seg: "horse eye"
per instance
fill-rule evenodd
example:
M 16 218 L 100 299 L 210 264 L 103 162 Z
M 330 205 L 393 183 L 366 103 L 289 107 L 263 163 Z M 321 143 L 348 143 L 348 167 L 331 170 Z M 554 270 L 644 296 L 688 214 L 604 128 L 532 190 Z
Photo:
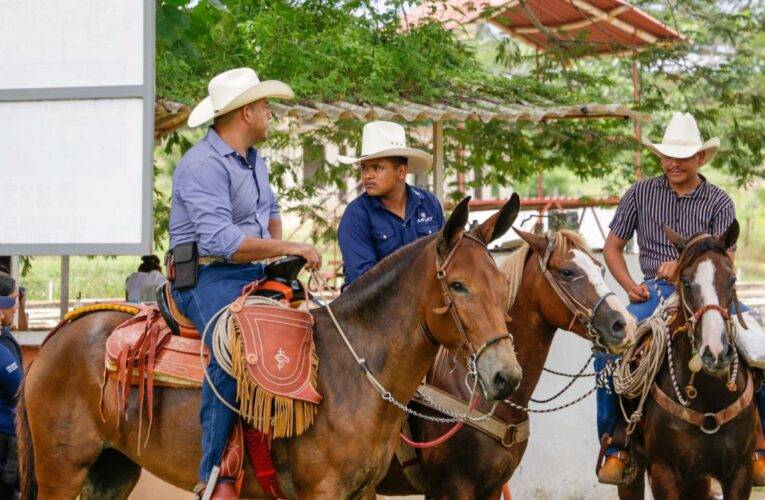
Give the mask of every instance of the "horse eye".
M 463 283 L 456 281 L 455 282 L 451 282 L 449 286 L 453 290 L 457 292 L 463 293 L 467 293 L 467 289 Z
M 574 272 L 569 269 L 564 269 L 566 268 L 559 270 L 559 273 L 562 277 L 567 279 L 572 277 L 574 276 Z
M 684 279 L 682 279 L 681 282 L 682 286 L 688 289 L 692 288 L 691 287 L 691 283 L 688 280 Z

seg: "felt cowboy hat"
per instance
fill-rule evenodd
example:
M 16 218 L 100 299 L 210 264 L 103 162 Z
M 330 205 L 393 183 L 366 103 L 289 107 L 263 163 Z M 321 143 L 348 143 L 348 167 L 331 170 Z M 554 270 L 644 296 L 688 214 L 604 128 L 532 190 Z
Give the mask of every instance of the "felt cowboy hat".
M 255 71 L 249 68 L 236 68 L 217 75 L 211 79 L 208 85 L 208 96 L 199 103 L 191 112 L 188 119 L 188 127 L 196 127 L 203 124 L 209 120 L 263 98 L 277 98 L 292 99 L 294 94 L 290 87 L 284 83 L 276 80 L 260 81 Z
M 653 143 L 646 137 L 642 138 L 642 143 L 657 155 L 683 159 L 691 157 L 701 151 L 707 151 L 703 164 L 711 162 L 719 150 L 720 140 L 716 136 L 703 143 L 695 118 L 689 113 L 675 112 L 665 130 L 664 136 L 661 143 Z
M 409 173 L 418 174 L 426 172 L 430 168 L 432 161 L 432 155 L 420 150 L 407 147 L 405 130 L 403 126 L 395 123 L 383 121 L 376 121 L 366 124 L 363 129 L 362 138 L 361 156 L 357 158 L 345 156 L 339 156 L 338 161 L 347 164 L 354 164 L 372 159 L 390 157 L 403 157 L 407 158 L 408 169 Z

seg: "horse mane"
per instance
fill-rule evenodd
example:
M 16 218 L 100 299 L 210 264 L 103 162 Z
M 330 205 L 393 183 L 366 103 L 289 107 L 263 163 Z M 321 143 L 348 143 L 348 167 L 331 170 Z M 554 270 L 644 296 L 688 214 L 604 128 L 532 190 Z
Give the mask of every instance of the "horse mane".
M 514 303 L 522 280 L 524 267 L 530 253 L 530 246 L 525 242 L 521 247 L 510 255 L 501 266 L 501 270 L 508 280 L 509 284 L 508 288 L 509 292 L 509 307 Z M 577 249 L 582 251 L 594 258 L 584 239 L 581 235 L 574 231 L 566 229 L 560 229 L 560 230 L 548 233 L 553 237 L 553 244 L 552 255 L 562 257 L 567 254 L 570 250 Z
M 336 300 L 336 302 L 352 306 L 362 304 L 371 299 L 379 300 L 379 294 L 385 289 L 394 285 L 400 277 L 400 269 L 409 267 L 411 263 L 439 233 L 418 239 L 418 240 L 397 250 L 383 259 L 347 287 Z
M 709 235 L 705 238 L 701 232 L 686 240 L 691 243 L 693 239 L 701 238 L 699 241 L 685 247 L 678 257 L 677 264 L 674 275 L 672 278 L 675 283 L 679 281 L 681 271 L 685 269 L 693 263 L 702 254 L 710 251 L 716 253 L 727 256 L 727 252 L 723 242 L 719 239 L 713 236 Z

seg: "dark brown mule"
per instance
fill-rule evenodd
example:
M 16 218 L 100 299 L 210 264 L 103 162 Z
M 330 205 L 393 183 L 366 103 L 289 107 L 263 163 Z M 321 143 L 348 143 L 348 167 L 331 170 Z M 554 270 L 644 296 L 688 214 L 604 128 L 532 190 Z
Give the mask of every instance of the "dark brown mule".
M 735 221 L 721 237 L 703 235 L 685 240 L 665 227 L 668 237 L 680 252 L 675 282 L 683 305 L 670 328 L 674 372 L 683 398 L 687 397 L 684 389 L 690 382 L 689 360 L 699 352 L 702 370 L 697 373 L 693 382 L 697 395 L 690 403 L 690 409 L 701 414 L 716 413 L 730 406 L 745 394 L 752 375 L 740 359 L 734 392 L 727 388 L 729 375 L 736 353 L 732 341 L 732 320 L 727 313 L 735 300 L 735 272 L 733 264 L 726 252 L 737 240 L 739 228 Z M 724 499 L 744 499 L 750 496 L 756 412 L 751 400 L 735 417 L 715 430 L 719 423 L 712 416 L 705 419 L 704 426 L 711 434 L 669 413 L 657 403 L 653 396 L 646 401 L 643 419 L 633 440 L 632 457 L 639 471 L 634 481 L 618 488 L 621 499 L 642 499 L 644 495 L 644 473 L 647 469 L 654 499 L 700 499 L 708 497 L 711 477 L 721 482 Z M 670 371 L 665 362 L 655 381 L 660 390 L 673 401 L 677 401 Z M 697 319 L 693 324 L 688 320 L 695 315 Z
M 494 217 L 468 233 L 463 230 L 468 218 L 467 199 L 458 205 L 441 232 L 413 243 L 387 258 L 352 285 L 330 306 L 350 341 L 373 374 L 397 400 L 407 402 L 434 361 L 439 345 L 457 349 L 467 343 L 480 352 L 476 367 L 487 399 L 504 400 L 517 386 L 522 376 L 506 326 L 506 281 L 485 246 L 508 230 L 517 215 L 519 204 L 517 195 Z M 116 383 L 106 381 L 104 422 L 99 415 L 99 392 L 104 379 L 104 345 L 109 332 L 128 317 L 123 313 L 93 313 L 64 327 L 45 344 L 27 375 L 20 402 L 17 426 L 20 446 L 22 486 L 26 498 L 33 498 L 35 486 L 41 498 L 127 498 L 143 467 L 168 482 L 190 491 L 195 485 L 200 454 L 199 391 L 157 388 L 154 399 L 154 423 L 147 445 L 138 451 L 138 420 L 134 390 L 127 421 L 117 426 L 115 400 Z M 402 412 L 380 397 L 343 342 L 325 307 L 315 310 L 315 342 L 320 361 L 318 389 L 324 397 L 313 427 L 298 438 L 273 440 L 273 455 L 282 491 L 292 498 L 370 498 L 390 462 L 402 423 Z M 264 497 L 248 466 L 245 497 Z M 448 261 L 441 280 L 437 278 L 438 264 Z M 453 307 L 444 307 L 448 298 Z
M 510 309 L 511 322 L 509 326 L 514 335 L 518 359 L 524 371 L 523 381 L 511 400 L 518 405 L 527 405 L 541 374 L 556 329 L 569 329 L 585 339 L 592 340 L 597 335 L 604 344 L 616 352 L 634 334 L 635 321 L 618 299 L 610 293 L 602 278 L 600 264 L 596 262 L 580 236 L 570 231 L 560 231 L 554 234 L 551 242 L 548 237 L 517 231 L 527 244 L 512 254 L 501 266 L 508 277 L 511 289 L 510 295 L 515 298 Z M 499 498 L 502 487 L 509 479 L 520 462 L 526 447 L 526 441 L 506 448 L 493 438 L 473 428 L 463 427 L 452 439 L 437 447 L 418 451 L 428 489 L 427 496 L 434 498 Z M 464 382 L 465 370 L 462 364 L 452 367 L 445 356 L 439 358 L 435 369 L 430 373 L 428 382 L 466 401 L 468 397 Z M 597 314 L 578 322 L 574 312 L 563 302 L 541 270 L 540 264 L 550 249 L 547 265 L 551 278 L 562 285 L 576 301 Z M 415 492 L 403 476 L 398 461 L 394 460 L 388 475 L 378 488 L 378 492 L 392 494 L 411 494 Z M 428 440 L 445 432 L 445 425 L 409 418 L 414 438 Z M 507 423 L 519 423 L 528 419 L 528 414 L 501 403 L 494 414 Z

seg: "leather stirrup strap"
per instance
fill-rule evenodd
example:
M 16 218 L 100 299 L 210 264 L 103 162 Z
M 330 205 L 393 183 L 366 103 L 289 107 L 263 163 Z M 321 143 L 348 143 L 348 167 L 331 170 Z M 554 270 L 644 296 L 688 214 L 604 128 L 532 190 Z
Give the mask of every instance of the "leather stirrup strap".
M 402 469 L 402 472 L 412 488 L 420 494 L 424 494 L 428 491 L 427 482 L 418 457 L 416 449 L 408 445 L 400 438 L 395 451 L 396 457 Z M 408 418 L 404 418 L 401 431 L 407 438 L 412 439 L 412 436 Z
M 747 380 L 747 384 L 742 394 L 732 403 L 725 408 L 715 413 L 703 413 L 683 406 L 673 400 L 663 392 L 657 384 L 654 384 L 651 393 L 653 397 L 660 406 L 671 415 L 693 425 L 697 426 L 704 432 L 708 434 L 714 434 L 724 425 L 731 420 L 735 418 L 746 408 L 751 404 L 753 396 L 753 387 L 752 376 L 748 375 Z

